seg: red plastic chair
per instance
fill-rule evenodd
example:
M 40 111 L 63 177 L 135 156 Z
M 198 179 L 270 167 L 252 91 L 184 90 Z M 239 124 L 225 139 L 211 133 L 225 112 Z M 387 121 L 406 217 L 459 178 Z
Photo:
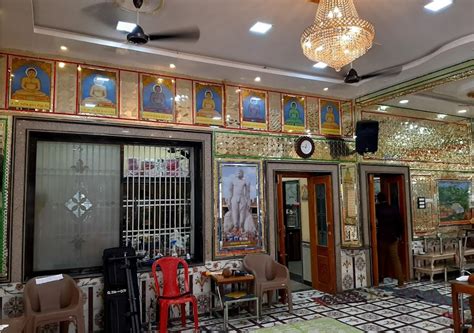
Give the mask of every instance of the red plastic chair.
M 197 300 L 195 296 L 191 294 L 189 286 L 189 278 L 188 265 L 184 259 L 173 257 L 164 257 L 155 261 L 152 266 L 152 271 L 155 283 L 155 290 L 159 307 L 158 307 L 160 315 L 160 333 L 166 333 L 168 324 L 168 310 L 170 305 L 175 304 L 181 304 L 181 319 L 183 327 L 186 325 L 186 321 L 185 304 L 191 301 L 193 309 L 195 330 L 197 330 L 199 325 L 198 321 Z M 180 263 L 184 270 L 184 293 L 181 293 L 177 274 Z M 158 281 L 157 268 L 159 266 L 163 275 L 163 291 L 160 296 L 160 286 Z

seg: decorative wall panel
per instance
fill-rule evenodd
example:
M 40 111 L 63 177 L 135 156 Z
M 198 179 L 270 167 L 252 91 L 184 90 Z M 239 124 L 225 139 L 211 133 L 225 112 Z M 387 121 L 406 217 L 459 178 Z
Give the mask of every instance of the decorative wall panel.
M 368 286 L 367 265 L 368 251 L 364 250 L 346 250 L 341 250 L 341 269 L 342 289 L 346 290 L 365 287 Z
M 193 112 L 192 107 L 193 91 L 192 80 L 176 79 L 176 95 L 175 99 L 176 103 L 176 120 L 178 123 L 191 124 L 193 121 Z
M 60 67 L 60 63 L 56 63 L 56 88 L 55 111 L 59 113 L 75 114 L 77 106 L 77 64 L 63 63 Z
M 5 102 L 6 104 L 5 95 L 6 87 L 6 83 L 4 79 L 6 75 L 7 65 L 7 56 L 5 55 L 0 55 L 0 108 L 4 108 L 6 107 Z
M 378 152 L 364 155 L 364 160 L 385 160 L 411 162 L 424 162 L 469 165 L 470 147 L 471 135 L 469 126 L 465 124 L 451 123 L 436 121 L 417 119 L 412 118 L 363 112 L 361 118 L 379 121 L 379 135 Z
M 1 172 L 0 212 L 0 280 L 8 278 L 8 263 L 9 259 L 8 254 L 8 218 L 9 196 L 9 189 L 11 150 L 12 118 L 1 116 L 0 119 L 0 159 L 2 160 L 0 174 Z
M 240 93 L 241 89 L 236 86 L 225 86 L 225 96 L 226 100 L 225 105 L 226 114 L 225 117 L 225 123 L 226 127 L 231 128 L 240 128 Z
M 306 101 L 307 103 L 306 108 L 307 106 L 307 113 L 308 121 L 307 119 L 308 128 L 312 134 L 316 134 L 316 135 L 320 133 L 319 128 L 319 102 L 318 98 L 308 97 Z
M 297 155 L 294 148 L 294 143 L 297 138 L 296 136 L 273 135 L 267 134 L 252 134 L 221 132 L 216 132 L 215 137 L 215 153 L 220 156 L 234 157 L 261 158 L 294 159 L 300 159 Z M 314 139 L 315 145 L 315 151 L 310 159 L 315 160 L 330 160 L 355 161 L 356 155 L 347 155 L 347 151 L 351 151 L 355 149 L 353 142 L 347 142 L 340 140 L 336 140 Z
M 362 241 L 361 228 L 359 220 L 358 206 L 359 207 L 358 175 L 355 162 L 354 164 L 340 164 L 341 186 L 341 201 L 342 213 L 341 224 L 342 222 L 341 231 L 341 242 L 343 247 L 357 247 L 362 246 Z
M 282 130 L 282 126 L 281 105 L 281 94 L 273 92 L 268 93 L 269 103 L 269 130 L 272 131 L 280 131 Z
M 352 104 L 349 102 L 344 102 L 346 103 L 341 103 L 342 121 L 342 135 L 346 137 L 352 137 L 354 134 L 354 120 L 353 118 L 354 116 L 352 108 Z
M 139 106 L 138 77 L 138 73 L 125 71 L 120 71 L 120 93 L 121 91 L 120 100 L 120 117 L 128 119 L 138 119 L 139 109 L 138 111 Z

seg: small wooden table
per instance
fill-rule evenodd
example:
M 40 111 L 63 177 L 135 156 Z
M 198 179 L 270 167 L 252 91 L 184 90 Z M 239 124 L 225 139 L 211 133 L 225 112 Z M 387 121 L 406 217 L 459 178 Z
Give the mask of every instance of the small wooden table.
M 256 303 L 256 316 L 251 316 L 241 317 L 231 320 L 238 320 L 254 318 L 259 319 L 259 301 L 258 297 L 250 292 L 251 285 L 255 279 L 254 275 L 248 274 L 241 276 L 233 276 L 225 278 L 222 274 L 211 274 L 211 298 L 210 310 L 211 314 L 216 309 L 213 305 L 213 301 L 214 297 L 217 297 L 221 306 L 219 309 L 224 311 L 224 330 L 227 330 L 227 325 L 229 321 L 228 315 L 229 305 L 233 304 L 252 301 Z M 239 285 L 245 283 L 247 286 L 246 295 L 239 298 L 235 298 L 227 297 L 224 293 L 224 285 Z
M 461 325 L 464 323 L 461 323 L 461 319 L 459 311 L 459 294 L 465 294 L 474 295 L 474 284 L 470 284 L 467 282 L 454 281 L 450 281 L 452 293 L 452 301 L 453 315 L 454 329 L 455 333 L 461 332 Z

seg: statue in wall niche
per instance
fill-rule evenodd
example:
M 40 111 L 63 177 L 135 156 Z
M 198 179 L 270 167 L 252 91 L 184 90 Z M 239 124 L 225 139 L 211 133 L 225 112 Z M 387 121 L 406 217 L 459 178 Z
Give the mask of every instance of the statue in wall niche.
M 41 91 L 41 83 L 37 76 L 37 70 L 32 67 L 28 67 L 25 72 L 26 76 L 21 79 L 21 89 L 15 91 L 12 98 L 17 99 L 26 99 L 31 98 L 35 99 L 39 97 L 43 97 L 50 98 L 46 94 Z
M 88 104 L 102 105 L 113 104 L 113 102 L 107 98 L 107 89 L 104 84 L 104 79 L 98 76 L 95 76 L 93 80 L 93 84 L 90 89 L 89 93 L 89 97 L 86 97 L 82 102 L 83 105 Z

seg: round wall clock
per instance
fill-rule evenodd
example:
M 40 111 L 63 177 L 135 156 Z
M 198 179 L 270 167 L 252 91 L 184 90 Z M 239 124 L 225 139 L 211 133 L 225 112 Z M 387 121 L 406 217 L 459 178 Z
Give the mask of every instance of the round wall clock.
M 298 138 L 295 143 L 295 148 L 296 152 L 299 156 L 303 158 L 307 158 L 311 157 L 315 149 L 314 141 L 309 137 L 308 136 L 304 136 L 299 138 Z

